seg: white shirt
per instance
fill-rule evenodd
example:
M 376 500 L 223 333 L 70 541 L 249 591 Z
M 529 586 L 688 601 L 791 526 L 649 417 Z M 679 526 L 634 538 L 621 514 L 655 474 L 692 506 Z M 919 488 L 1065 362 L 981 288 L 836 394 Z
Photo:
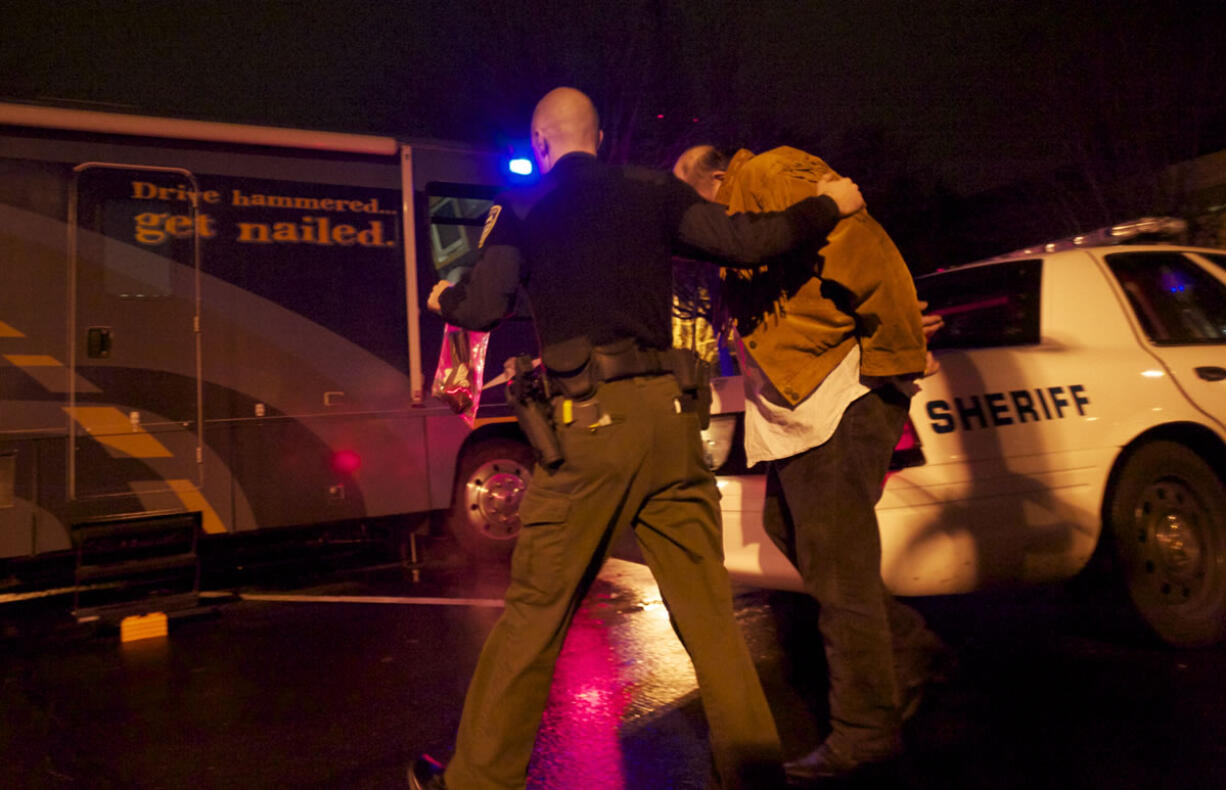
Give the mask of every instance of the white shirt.
M 857 343 L 847 355 L 813 392 L 793 407 L 781 396 L 749 354 L 740 349 L 747 403 L 745 414 L 745 447 L 748 465 L 752 465 L 760 461 L 784 459 L 825 443 L 837 428 L 847 407 L 870 390 L 860 380 L 860 350 Z

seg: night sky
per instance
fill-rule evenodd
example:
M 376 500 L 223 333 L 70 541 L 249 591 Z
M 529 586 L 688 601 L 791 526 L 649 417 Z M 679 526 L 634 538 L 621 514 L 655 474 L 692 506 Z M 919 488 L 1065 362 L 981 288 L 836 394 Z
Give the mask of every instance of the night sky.
M 1003 0 L 796 2 L 645 1 L 547 2 L 209 2 L 8 0 L 0 29 L 0 97 L 21 101 L 42 100 L 129 112 L 500 144 L 521 138 L 535 98 L 559 83 L 589 91 L 601 109 L 608 137 L 605 153 L 615 159 L 664 165 L 685 144 L 704 141 L 763 148 L 785 142 L 814 151 L 861 181 L 867 194 L 903 182 L 923 191 L 968 195 L 1068 165 L 1110 170 L 1161 165 L 1226 147 L 1226 2 L 1010 2 Z

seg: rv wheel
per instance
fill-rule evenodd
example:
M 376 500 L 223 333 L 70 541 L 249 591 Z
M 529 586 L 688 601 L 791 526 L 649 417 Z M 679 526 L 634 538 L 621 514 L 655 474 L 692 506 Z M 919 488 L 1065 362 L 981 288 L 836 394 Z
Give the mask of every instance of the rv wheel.
M 528 446 L 510 439 L 491 439 L 470 447 L 460 459 L 451 509 L 447 515 L 447 527 L 462 549 L 475 559 L 501 559 L 509 556 L 521 526 L 518 513 L 521 500 L 529 484 L 533 462 L 533 452 Z

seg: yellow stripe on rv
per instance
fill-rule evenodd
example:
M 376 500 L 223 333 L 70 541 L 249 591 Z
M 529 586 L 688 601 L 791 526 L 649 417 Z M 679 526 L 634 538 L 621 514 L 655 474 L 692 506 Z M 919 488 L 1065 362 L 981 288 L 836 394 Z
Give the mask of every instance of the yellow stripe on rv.
M 200 511 L 202 515 L 202 529 L 207 534 L 217 534 L 227 532 L 226 528 L 222 521 L 195 484 L 191 480 L 179 479 L 166 480 L 171 490 L 177 495 L 188 511 Z
M 22 354 L 6 354 L 2 357 L 13 365 L 21 369 L 49 392 L 58 393 L 66 393 L 73 389 L 80 393 L 100 393 L 100 389 L 77 373 L 70 381 L 68 369 L 55 357 L 48 355 Z
M 0 322 L 0 338 L 6 337 L 21 338 L 25 337 L 25 335 L 14 327 L 1 320 Z
M 64 411 L 73 419 L 84 428 L 89 435 L 101 444 L 126 455 L 137 458 L 153 458 L 172 457 L 172 453 L 160 442 L 142 428 L 133 425 L 128 415 L 113 407 L 64 407 Z
M 63 367 L 62 363 L 54 357 L 47 355 L 33 355 L 5 354 L 3 357 L 15 366 L 23 368 L 54 367 Z

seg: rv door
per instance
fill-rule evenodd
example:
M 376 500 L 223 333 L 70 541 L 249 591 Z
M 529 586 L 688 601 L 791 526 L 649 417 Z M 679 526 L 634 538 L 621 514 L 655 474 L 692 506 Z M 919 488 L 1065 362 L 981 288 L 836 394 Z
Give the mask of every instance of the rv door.
M 66 409 L 69 419 L 68 498 L 79 501 L 99 497 L 136 496 L 141 510 L 180 509 L 200 487 L 202 432 L 199 326 L 200 243 L 211 234 L 210 219 L 193 173 L 182 169 L 90 162 L 75 167 L 69 195 L 68 240 L 69 276 L 67 313 L 70 363 Z

